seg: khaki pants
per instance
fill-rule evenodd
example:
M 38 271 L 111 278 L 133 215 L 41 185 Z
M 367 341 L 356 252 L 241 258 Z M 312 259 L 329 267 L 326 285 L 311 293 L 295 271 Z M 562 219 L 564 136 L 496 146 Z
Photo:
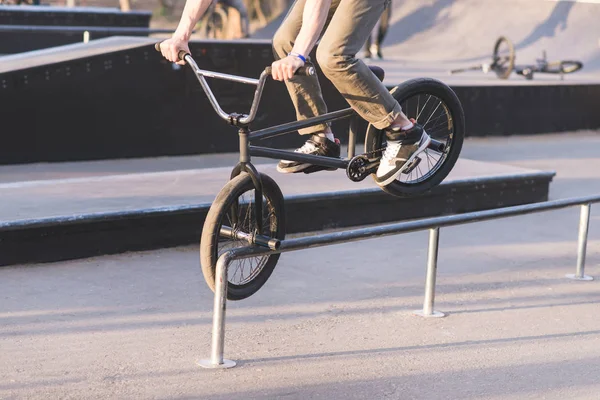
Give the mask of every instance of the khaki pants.
M 316 59 L 324 74 L 334 85 L 354 110 L 363 118 L 371 123 L 378 129 L 385 129 L 395 120 L 401 111 L 400 106 L 385 87 L 363 62 L 355 57 L 365 43 L 384 10 L 389 4 L 389 0 L 333 0 L 316 54 Z M 298 120 L 327 113 L 327 109 L 321 91 L 317 76 L 294 76 L 286 85 L 296 110 Z M 273 38 L 273 51 L 276 59 L 284 58 L 291 51 L 302 24 L 302 16 L 306 0 L 296 0 L 285 19 Z M 328 127 L 325 123 L 300 130 L 301 135 L 322 132 Z

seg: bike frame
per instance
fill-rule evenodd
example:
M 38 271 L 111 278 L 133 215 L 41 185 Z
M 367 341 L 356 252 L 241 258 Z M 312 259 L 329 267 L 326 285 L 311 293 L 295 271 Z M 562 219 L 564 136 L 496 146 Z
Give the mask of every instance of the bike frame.
M 233 168 L 230 179 L 234 178 L 242 172 L 248 173 L 252 179 L 255 189 L 256 217 L 259 236 L 262 232 L 262 185 L 259 173 L 251 162 L 251 156 L 294 161 L 320 166 L 341 169 L 347 169 L 351 161 L 355 156 L 357 130 L 360 116 L 351 108 L 343 109 L 303 120 L 283 124 L 251 132 L 249 128 L 250 123 L 255 119 L 266 80 L 270 73 L 270 67 L 266 68 L 257 79 L 208 71 L 200 69 L 190 55 L 186 54 L 183 59 L 193 70 L 216 113 L 229 124 L 238 127 L 240 156 L 238 164 Z M 264 139 L 294 132 L 300 129 L 324 123 L 343 119 L 350 119 L 348 150 L 347 158 L 335 158 L 305 154 L 289 150 L 283 150 L 251 145 L 252 140 Z M 227 113 L 222 109 L 207 82 L 206 77 L 226 80 L 256 86 L 254 97 L 248 114 Z M 440 151 L 444 147 L 443 143 L 433 140 L 429 147 Z M 222 234 L 233 237 L 237 234 L 231 230 L 224 230 Z M 306 75 L 315 75 L 314 67 L 310 66 L 306 70 Z
M 258 172 L 251 162 L 251 156 L 288 160 L 309 163 L 315 165 L 338 168 L 347 168 L 349 161 L 354 155 L 356 140 L 357 113 L 350 108 L 337 111 L 300 121 L 292 122 L 251 132 L 249 126 L 251 122 L 255 119 L 266 80 L 269 74 L 268 70 L 263 71 L 258 79 L 249 78 L 203 70 L 199 67 L 189 54 L 184 56 L 185 62 L 191 67 L 215 111 L 222 119 L 230 124 L 238 127 L 240 156 L 238 164 L 233 168 L 230 179 L 234 178 L 242 172 L 248 173 L 252 180 L 255 188 L 256 220 L 259 235 L 263 232 L 262 221 L 262 183 Z M 349 134 L 348 159 L 336 159 L 329 157 L 303 154 L 288 150 L 283 150 L 250 145 L 250 140 L 264 139 L 284 134 L 291 133 L 300 129 L 327 122 L 354 117 Z M 248 114 L 226 113 L 221 107 L 207 82 L 206 77 L 226 80 L 256 86 L 254 98 Z M 314 74 L 314 68 L 310 67 L 307 71 L 310 75 Z M 233 212 L 234 220 L 238 212 Z

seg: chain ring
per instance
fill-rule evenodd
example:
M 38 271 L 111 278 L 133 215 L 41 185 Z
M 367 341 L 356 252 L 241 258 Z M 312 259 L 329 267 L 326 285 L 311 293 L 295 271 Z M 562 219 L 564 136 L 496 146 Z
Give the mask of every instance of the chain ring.
M 346 172 L 349 179 L 355 182 L 359 182 L 363 180 L 372 173 L 366 170 L 366 168 L 370 161 L 369 156 L 383 151 L 385 149 L 378 149 L 373 151 L 361 154 L 354 157 L 350 160 L 346 169 Z
M 358 155 L 351 159 L 346 170 L 347 175 L 350 180 L 355 182 L 359 182 L 363 180 L 366 176 L 365 172 L 364 174 L 365 167 L 368 161 L 367 157 L 363 155 Z

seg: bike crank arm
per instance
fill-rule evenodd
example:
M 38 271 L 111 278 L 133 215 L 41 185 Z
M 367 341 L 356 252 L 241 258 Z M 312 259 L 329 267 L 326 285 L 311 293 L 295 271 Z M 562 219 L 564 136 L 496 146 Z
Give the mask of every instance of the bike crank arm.
M 281 240 L 254 233 L 248 233 L 237 231 L 227 226 L 222 226 L 220 230 L 220 236 L 232 239 L 242 240 L 248 242 L 249 244 L 256 245 L 274 250 L 278 250 L 281 244 Z

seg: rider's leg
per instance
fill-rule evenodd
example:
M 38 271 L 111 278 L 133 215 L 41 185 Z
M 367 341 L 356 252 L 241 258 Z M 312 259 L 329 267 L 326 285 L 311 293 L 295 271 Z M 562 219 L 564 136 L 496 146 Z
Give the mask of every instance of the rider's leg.
M 327 113 L 327 108 L 321 90 L 318 78 L 315 74 L 314 76 L 295 76 L 285 83 L 296 111 L 297 119 L 301 120 Z M 301 28 L 305 0 L 297 0 L 290 9 L 282 24 L 273 37 L 273 51 L 276 60 L 286 57 L 293 47 L 296 38 Z M 329 124 L 326 123 L 298 130 L 301 135 L 309 135 L 307 142 L 296 151 L 303 153 L 335 157 L 339 157 L 340 153 L 339 143 L 335 140 Z M 282 160 L 277 167 L 280 172 L 299 172 L 309 168 L 310 164 L 300 163 L 286 160 Z M 326 24 L 328 24 L 340 0 L 333 0 Z
M 378 183 L 385 185 L 394 180 L 418 153 L 427 147 L 429 138 L 420 126 L 410 121 L 402 111 L 398 103 L 386 88 L 362 61 L 356 58 L 357 53 L 365 42 L 383 12 L 388 0 L 341 0 L 325 32 L 317 49 L 317 61 L 327 77 L 355 110 L 375 127 L 386 131 L 388 146 L 383 156 L 378 174 Z
M 323 98 L 317 75 L 312 76 L 295 76 L 291 79 L 285 82 L 287 88 L 296 111 L 298 120 L 309 118 L 327 113 L 327 107 Z M 303 13 L 306 0 L 296 0 L 289 11 L 273 38 L 273 48 L 274 56 L 276 60 L 286 57 L 292 50 L 296 38 L 300 31 L 302 24 Z M 307 135 L 326 131 L 331 132 L 329 124 L 323 124 L 305 128 L 298 132 L 303 135 Z M 327 27 L 340 0 L 333 0 L 325 26 Z

